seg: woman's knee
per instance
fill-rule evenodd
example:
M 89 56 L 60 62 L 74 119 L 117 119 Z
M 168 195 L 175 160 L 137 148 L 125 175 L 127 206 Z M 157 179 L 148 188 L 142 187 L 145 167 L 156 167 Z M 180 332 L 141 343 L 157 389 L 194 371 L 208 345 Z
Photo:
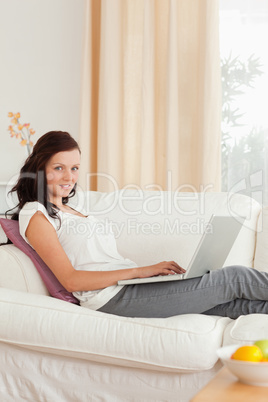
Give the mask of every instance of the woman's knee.
M 223 268 L 223 270 L 224 274 L 235 278 L 240 277 L 244 277 L 248 275 L 250 275 L 252 268 L 250 268 L 240 265 L 231 265 L 233 266 L 228 266 Z

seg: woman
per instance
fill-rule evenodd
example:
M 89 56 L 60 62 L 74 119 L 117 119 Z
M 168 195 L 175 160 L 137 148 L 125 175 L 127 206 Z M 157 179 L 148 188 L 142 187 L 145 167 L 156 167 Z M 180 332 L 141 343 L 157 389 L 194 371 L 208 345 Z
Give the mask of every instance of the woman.
M 79 299 L 82 306 L 112 314 L 135 317 L 167 317 L 180 314 L 193 313 L 200 313 L 227 316 L 235 318 L 243 314 L 268 312 L 268 274 L 259 272 L 250 268 L 235 266 L 213 271 L 200 278 L 168 282 L 121 286 L 116 285 L 118 280 L 186 272 L 174 261 L 165 261 L 150 266 L 138 267 L 134 262 L 124 258 L 118 253 L 114 236 L 111 231 L 107 233 L 100 233 L 93 230 L 97 220 L 71 208 L 68 204 L 69 198 L 75 194 L 80 164 L 80 150 L 76 141 L 67 132 L 53 131 L 42 136 L 37 142 L 21 170 L 19 179 L 12 191 L 16 191 L 19 199 L 18 210 L 11 218 L 19 220 L 20 232 L 23 237 L 36 251 L 66 289 Z

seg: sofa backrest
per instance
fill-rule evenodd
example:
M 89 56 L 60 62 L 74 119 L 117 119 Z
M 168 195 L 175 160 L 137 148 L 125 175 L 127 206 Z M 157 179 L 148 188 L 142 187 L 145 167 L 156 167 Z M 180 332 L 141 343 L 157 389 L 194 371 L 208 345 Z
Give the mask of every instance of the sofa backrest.
M 182 267 L 187 267 L 206 225 L 212 214 L 219 215 L 245 216 L 246 220 L 224 265 L 240 264 L 253 267 L 256 244 L 256 234 L 258 219 L 261 209 L 260 205 L 249 197 L 237 194 L 221 193 L 180 193 L 151 191 L 145 192 L 134 190 L 122 190 L 111 193 L 89 192 L 78 192 L 76 197 L 72 199 L 71 205 L 87 214 L 91 214 L 102 219 L 96 230 L 107 230 L 110 222 L 116 237 L 119 251 L 124 257 L 134 260 L 139 265 L 147 265 L 166 260 L 176 260 Z M 0 246 L 0 286 L 32 293 L 48 294 L 44 285 L 31 260 L 13 245 Z M 0 239 L 4 240 L 3 233 L 0 233 Z
M 107 223 L 112 222 L 114 232 L 117 238 L 119 252 L 124 256 L 133 260 L 140 265 L 144 265 L 166 260 L 176 260 L 182 267 L 187 267 L 206 225 L 212 214 L 219 215 L 246 216 L 244 225 L 224 265 L 241 264 L 247 266 L 253 266 L 256 241 L 256 230 L 261 207 L 259 203 L 251 198 L 240 194 L 222 193 L 190 193 L 130 190 L 121 190 L 112 193 L 90 192 L 77 193 L 76 198 L 72 200 L 74 207 L 83 209 L 85 213 L 94 215 L 103 220 L 104 230 Z

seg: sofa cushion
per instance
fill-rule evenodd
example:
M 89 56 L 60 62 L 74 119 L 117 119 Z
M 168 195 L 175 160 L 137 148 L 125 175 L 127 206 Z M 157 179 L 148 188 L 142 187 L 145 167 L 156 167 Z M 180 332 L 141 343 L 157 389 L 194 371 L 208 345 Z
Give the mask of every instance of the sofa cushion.
M 6 235 L 16 247 L 17 247 L 29 257 L 35 266 L 49 292 L 52 296 L 71 303 L 79 304 L 79 301 L 69 292 L 64 288 L 49 268 L 43 261 L 33 248 L 25 242 L 19 232 L 19 225 L 18 221 L 13 220 L 9 219 L 0 218 L 0 223 Z
M 177 316 L 164 319 L 153 319 L 129 318 L 106 314 L 40 295 L 0 289 L 0 314 L 1 318 L 0 335 L 0 340 L 11 343 L 19 347 L 52 354 L 89 360 L 105 364 L 113 364 L 128 367 L 136 367 L 161 371 L 178 372 L 194 372 L 211 369 L 218 360 L 216 350 L 221 346 L 224 329 L 232 321 L 228 318 L 193 314 Z

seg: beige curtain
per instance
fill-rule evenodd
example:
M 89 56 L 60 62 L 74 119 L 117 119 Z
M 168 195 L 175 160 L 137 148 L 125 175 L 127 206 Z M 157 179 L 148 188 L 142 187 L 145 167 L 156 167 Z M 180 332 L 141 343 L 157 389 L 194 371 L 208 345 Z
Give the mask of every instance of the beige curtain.
M 121 188 L 132 187 L 151 189 L 190 191 L 201 191 L 209 189 L 217 192 L 220 188 L 221 164 L 220 160 L 221 80 L 220 76 L 218 0 L 87 0 L 82 89 L 81 127 L 79 140 L 82 150 L 82 159 L 80 184 L 83 189 L 110 191 Z

